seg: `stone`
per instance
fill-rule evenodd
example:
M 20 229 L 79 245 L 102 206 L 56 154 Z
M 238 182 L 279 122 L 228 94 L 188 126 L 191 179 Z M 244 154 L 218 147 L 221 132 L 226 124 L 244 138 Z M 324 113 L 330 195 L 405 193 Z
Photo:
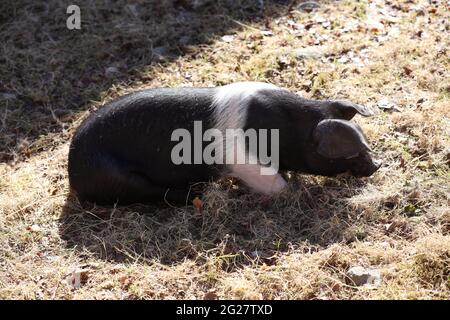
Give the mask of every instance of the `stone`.
M 190 44 L 191 42 L 192 44 L 192 40 L 190 36 L 184 36 L 180 38 L 178 42 L 181 46 L 186 46 Z
M 167 50 L 168 51 L 166 47 L 156 47 L 152 49 L 152 53 L 155 55 L 163 56 L 163 55 L 167 54 Z
M 224 37 L 223 35 L 221 39 L 223 40 L 223 41 L 228 43 L 233 41 L 235 37 L 235 35 L 224 35 Z
M 356 266 L 351 268 L 347 272 L 347 276 L 350 280 L 350 284 L 355 284 L 353 285 L 359 286 L 378 287 L 381 283 L 381 275 L 379 270 L 375 268 L 365 268 L 361 266 Z
M 297 59 L 318 59 L 325 55 L 325 48 L 322 46 L 313 46 L 311 47 L 295 49 L 294 53 Z
M 130 4 L 126 5 L 126 7 L 135 18 L 138 18 L 139 16 L 139 9 L 137 4 Z
M 298 9 L 301 11 L 308 12 L 310 12 L 320 7 L 319 3 L 315 1 L 305 1 L 298 5 Z
M 12 100 L 17 98 L 17 95 L 16 94 L 4 92 L 5 93 L 0 93 L 0 96 L 3 98 L 1 99 L 8 100 Z
M 390 101 L 386 98 L 384 98 L 380 100 L 376 105 L 378 108 L 384 111 L 391 111 L 402 112 L 402 109 L 400 108 L 394 103 Z
M 120 72 L 118 68 L 113 66 L 111 67 L 109 67 L 105 69 L 105 75 L 109 78 L 115 77 L 116 75 L 120 74 Z
M 156 47 L 152 49 L 152 58 L 157 61 L 162 61 L 166 59 L 166 56 L 168 56 L 168 50 L 166 47 L 160 46 L 161 47 Z
M 38 233 L 42 232 L 42 228 L 38 225 L 34 224 L 27 229 L 32 232 Z

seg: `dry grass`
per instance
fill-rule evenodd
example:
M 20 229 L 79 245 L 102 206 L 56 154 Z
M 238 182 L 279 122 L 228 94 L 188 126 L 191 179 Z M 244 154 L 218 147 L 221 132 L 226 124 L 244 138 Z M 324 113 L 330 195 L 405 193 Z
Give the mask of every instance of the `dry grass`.
M 265 1 L 264 13 L 254 5 L 257 1 L 214 1 L 193 10 L 190 1 L 133 1 L 131 7 L 124 1 L 79 1 L 82 14 L 82 31 L 70 31 L 65 28 L 67 2 L 54 0 L 41 4 L 28 0 L 2 2 L 0 37 L 0 299 L 71 299 L 75 298 L 118 299 L 228 298 L 311 299 L 450 299 L 450 187 L 449 52 L 449 12 L 446 1 L 377 1 L 381 25 L 372 23 L 372 10 L 367 1 L 324 2 L 313 12 L 298 11 L 299 2 L 287 1 L 275 3 Z M 71 134 L 88 112 L 117 96 L 144 87 L 175 86 L 214 86 L 241 80 L 268 81 L 312 98 L 347 98 L 379 110 L 374 118 L 358 120 L 386 166 L 371 178 L 359 179 L 344 176 L 334 179 L 291 174 L 289 190 L 267 204 L 234 182 L 226 179 L 209 185 L 202 215 L 192 207 L 176 208 L 138 205 L 118 208 L 83 208 L 68 193 L 66 158 Z M 375 289 L 349 286 L 345 273 L 352 265 L 375 266 L 382 273 L 382 285 Z M 294 49 L 321 45 L 323 56 L 316 59 L 297 59 Z M 73 289 L 67 282 L 73 269 L 83 269 L 81 288 Z M 152 54 L 152 46 L 157 52 L 166 51 L 163 57 Z M 379 109 L 380 104 L 396 108 Z

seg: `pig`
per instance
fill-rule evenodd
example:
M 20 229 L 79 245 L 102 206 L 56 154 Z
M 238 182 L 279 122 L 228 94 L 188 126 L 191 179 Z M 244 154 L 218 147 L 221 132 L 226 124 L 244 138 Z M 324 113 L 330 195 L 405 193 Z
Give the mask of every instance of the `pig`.
M 288 185 L 281 173 L 286 171 L 325 176 L 333 176 L 346 172 L 359 177 L 370 176 L 380 168 L 381 162 L 373 159 L 368 142 L 360 126 L 350 120 L 357 114 L 370 117 L 370 111 L 363 106 L 348 101 L 332 100 L 310 100 L 272 84 L 257 82 L 239 82 L 228 85 L 209 88 L 158 88 L 142 90 L 128 94 L 111 101 L 88 116 L 77 129 L 70 144 L 68 166 L 70 187 L 82 201 L 94 202 L 101 205 L 146 203 L 165 200 L 183 204 L 192 196 L 190 190 L 193 185 L 214 180 L 224 176 L 236 177 L 249 187 L 250 191 L 271 196 L 283 191 Z M 233 128 L 240 132 L 256 132 L 258 146 L 252 150 L 249 139 L 240 140 L 229 149 L 227 132 Z M 231 154 L 229 161 L 202 161 L 202 153 L 212 143 L 216 145 L 211 154 L 215 160 L 223 160 Z M 183 134 L 194 136 L 195 141 L 181 151 L 180 138 Z M 257 152 L 264 149 L 260 144 L 264 139 L 269 141 L 265 158 L 273 161 L 263 161 Z M 206 131 L 204 136 L 195 138 L 199 126 Z M 236 162 L 238 156 L 244 156 L 246 161 Z M 178 158 L 174 159 L 175 149 L 179 151 Z M 214 133 L 205 140 L 206 132 Z M 226 138 L 220 137 L 221 132 Z

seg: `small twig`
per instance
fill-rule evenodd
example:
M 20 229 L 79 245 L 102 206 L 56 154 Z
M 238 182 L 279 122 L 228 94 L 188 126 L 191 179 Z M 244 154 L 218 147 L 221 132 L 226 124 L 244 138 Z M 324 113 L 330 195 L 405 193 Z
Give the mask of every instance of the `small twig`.
M 58 281 L 54 290 L 51 297 L 51 300 L 54 300 L 55 299 L 57 290 L 58 290 L 60 281 Z
M 167 195 L 170 190 L 170 188 L 168 188 L 165 193 L 164 198 L 164 202 L 169 206 L 174 209 L 178 209 L 178 208 L 169 203 L 167 199 L 166 200 Z
M 64 129 L 64 123 L 58 118 L 54 112 L 52 107 L 50 106 L 48 106 L 49 109 L 51 113 L 53 119 Z
M 262 32 L 260 29 L 250 26 L 236 20 L 230 18 L 231 21 L 241 26 L 255 31 Z

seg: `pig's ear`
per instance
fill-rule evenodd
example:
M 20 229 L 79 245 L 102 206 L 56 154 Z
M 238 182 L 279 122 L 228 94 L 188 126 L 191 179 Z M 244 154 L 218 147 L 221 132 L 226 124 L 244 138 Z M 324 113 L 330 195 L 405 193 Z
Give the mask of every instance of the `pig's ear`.
M 360 127 L 356 124 L 348 121 L 336 119 L 329 119 L 320 121 L 313 133 L 313 139 L 317 146 L 317 152 L 321 155 L 327 158 L 332 159 L 344 158 L 348 159 L 356 156 L 361 152 L 365 150 L 370 150 L 368 144 Z
M 338 118 L 346 120 L 351 120 L 357 113 L 366 117 L 374 115 L 367 107 L 353 103 L 348 101 L 337 100 L 335 101 L 330 101 L 329 108 L 331 108 L 333 112 Z

